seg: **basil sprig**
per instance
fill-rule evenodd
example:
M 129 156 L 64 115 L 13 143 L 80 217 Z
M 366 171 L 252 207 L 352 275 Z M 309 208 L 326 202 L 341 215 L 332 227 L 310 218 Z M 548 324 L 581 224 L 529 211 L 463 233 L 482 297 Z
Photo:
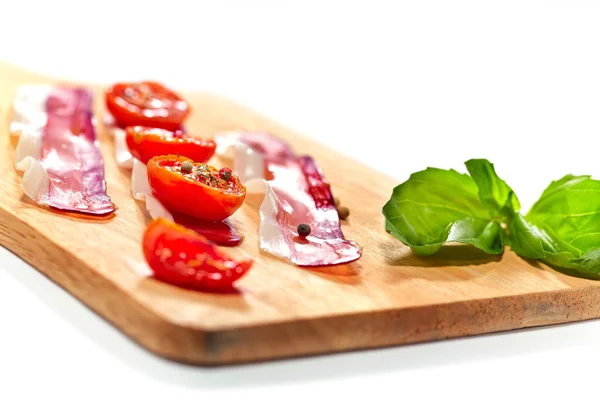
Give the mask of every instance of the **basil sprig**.
M 507 244 L 516 253 L 525 258 L 536 259 L 555 267 L 567 268 L 590 274 L 600 273 L 600 182 L 589 177 L 568 175 L 557 181 L 552 182 L 525 216 L 520 213 L 520 203 L 514 191 L 496 174 L 493 164 L 484 159 L 473 159 L 465 162 L 469 175 L 450 170 L 431 168 L 412 174 L 409 179 L 395 188 L 391 197 L 383 208 L 387 231 L 419 255 L 431 255 L 438 251 L 444 244 L 453 242 L 472 245 L 489 254 L 501 254 Z

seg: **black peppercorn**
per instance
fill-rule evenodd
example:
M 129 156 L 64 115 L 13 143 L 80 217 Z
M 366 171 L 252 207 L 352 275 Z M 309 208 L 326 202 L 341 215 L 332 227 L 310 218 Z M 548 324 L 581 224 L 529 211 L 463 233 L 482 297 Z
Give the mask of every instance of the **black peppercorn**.
M 310 225 L 303 223 L 301 224 L 299 224 L 297 228 L 298 234 L 303 237 L 309 236 L 311 232 L 311 228 Z

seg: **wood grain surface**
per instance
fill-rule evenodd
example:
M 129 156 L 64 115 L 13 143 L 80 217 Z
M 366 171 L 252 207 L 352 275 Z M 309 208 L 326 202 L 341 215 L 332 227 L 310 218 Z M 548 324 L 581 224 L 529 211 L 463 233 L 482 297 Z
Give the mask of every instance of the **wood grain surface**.
M 561 274 L 542 265 L 526 263 L 508 249 L 502 256 L 488 256 L 473 249 L 443 248 L 435 257 L 419 258 L 385 232 L 381 208 L 398 182 L 318 144 L 246 108 L 214 95 L 183 93 L 195 109 L 188 126 L 193 134 L 207 137 L 224 130 L 247 129 L 269 131 L 289 141 L 298 153 L 311 153 L 320 164 L 335 193 L 351 211 L 350 219 L 342 223 L 345 236 L 360 243 L 365 254 L 359 261 L 339 267 L 308 269 L 299 268 L 258 252 L 258 199 L 250 199 L 231 219 L 247 238 L 240 248 L 227 251 L 255 258 L 255 266 L 238 284 L 240 294 L 216 295 L 187 291 L 140 276 L 139 267 L 144 265 L 140 241 L 148 217 L 143 205 L 131 197 L 129 172 L 116 167 L 111 140 L 99 122 L 98 132 L 105 161 L 108 193 L 119 209 L 114 218 L 96 221 L 59 214 L 37 206 L 24 197 L 20 184 L 21 175 L 14 170 L 14 145 L 7 130 L 11 103 L 18 84 L 59 82 L 0 62 L 0 244 L 18 255 L 141 345 L 160 356 L 187 363 L 207 365 L 231 364 L 412 343 L 595 318 L 600 316 L 600 282 Z M 102 122 L 103 106 L 102 87 L 94 87 L 96 118 Z

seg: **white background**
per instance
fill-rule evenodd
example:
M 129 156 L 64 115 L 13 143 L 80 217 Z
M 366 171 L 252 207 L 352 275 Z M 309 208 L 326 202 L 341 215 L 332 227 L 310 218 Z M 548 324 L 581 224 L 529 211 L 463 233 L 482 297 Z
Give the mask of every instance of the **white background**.
M 0 58 L 39 71 L 64 77 L 110 83 L 116 80 L 153 78 L 176 88 L 207 90 L 224 94 L 404 181 L 410 173 L 429 166 L 463 169 L 464 160 L 483 156 L 494 162 L 500 175 L 516 190 L 526 210 L 552 180 L 569 173 L 600 175 L 600 8 L 592 1 L 332 1 L 108 1 L 88 2 L 4 0 L 0 2 Z M 600 351 L 600 323 L 590 322 L 397 348 L 213 370 L 181 366 L 157 358 L 137 346 L 17 258 L 1 248 L 0 252 L 0 400 L 59 394 L 65 399 L 127 398 L 152 399 L 202 398 L 207 394 L 237 397 L 311 395 L 370 394 L 381 388 L 395 398 L 520 398 L 526 395 L 590 396 L 597 380 Z

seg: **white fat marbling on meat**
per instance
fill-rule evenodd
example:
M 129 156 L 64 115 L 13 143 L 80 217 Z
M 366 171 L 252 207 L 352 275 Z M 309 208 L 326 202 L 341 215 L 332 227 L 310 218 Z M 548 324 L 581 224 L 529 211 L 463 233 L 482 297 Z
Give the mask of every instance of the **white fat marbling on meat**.
M 13 103 L 13 110 L 10 123 L 10 131 L 12 135 L 19 137 L 15 153 L 15 169 L 24 172 L 21 183 L 25 195 L 37 203 L 48 194 L 49 186 L 48 173 L 39 161 L 41 151 L 43 130 L 47 120 L 45 109 L 46 101 L 52 90 L 50 85 L 25 85 L 19 87 Z
M 216 153 L 223 157 L 234 161 L 233 171 L 240 179 L 246 188 L 248 194 L 264 195 L 259 211 L 260 217 L 260 225 L 259 229 L 260 239 L 260 248 L 264 251 L 285 259 L 289 259 L 292 251 L 283 239 L 283 233 L 277 219 L 278 202 L 277 197 L 270 185 L 264 178 L 264 161 L 261 155 L 239 140 L 239 132 L 224 132 L 215 135 L 214 139 L 217 145 Z

